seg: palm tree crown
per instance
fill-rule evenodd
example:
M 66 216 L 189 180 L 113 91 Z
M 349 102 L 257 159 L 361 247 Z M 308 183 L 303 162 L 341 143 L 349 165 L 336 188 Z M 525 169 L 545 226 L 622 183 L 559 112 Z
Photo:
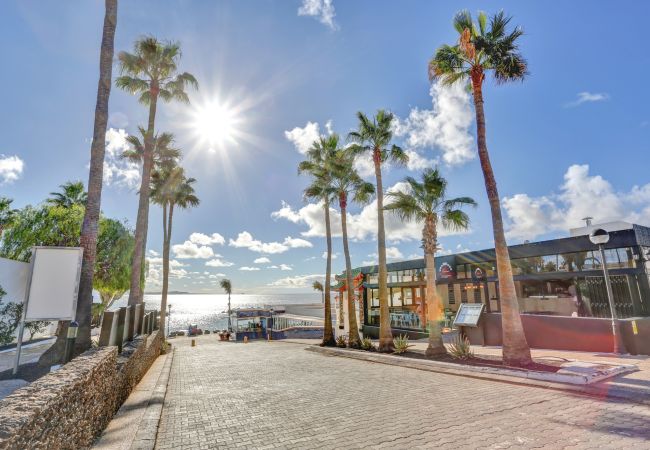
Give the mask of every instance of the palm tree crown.
M 459 41 L 455 46 L 445 45 L 439 47 L 429 64 L 429 75 L 432 80 L 440 79 L 443 84 L 449 85 L 459 81 L 471 80 L 474 88 L 484 80 L 486 71 L 492 71 L 495 80 L 499 83 L 521 80 L 527 75 L 527 64 L 523 56 L 519 53 L 517 39 L 523 35 L 523 31 L 520 27 L 516 27 L 510 33 L 505 31 L 511 19 L 502 11 L 497 13 L 488 19 L 487 15 L 483 12 L 479 13 L 477 23 L 474 23 L 471 15 L 468 10 L 463 10 L 454 16 L 454 26 L 460 35 Z
M 392 161 L 400 164 L 404 164 L 408 161 L 408 157 L 400 147 L 396 145 L 389 146 L 393 136 L 391 125 L 395 115 L 380 109 L 371 121 L 363 112 L 357 112 L 357 116 L 359 123 L 358 130 L 350 132 L 347 139 L 353 143 L 349 148 L 356 155 L 366 152 L 372 152 L 375 162 L 382 163 L 388 161 Z
M 174 147 L 174 135 L 171 133 L 163 133 L 153 137 L 153 147 L 154 167 L 158 167 L 169 166 L 170 168 L 175 165 L 181 154 L 180 149 Z M 123 152 L 121 156 L 131 162 L 138 163 L 142 163 L 144 156 L 144 143 L 135 135 L 129 135 L 126 139 L 131 147 Z M 141 127 L 137 127 L 144 140 L 147 131 Z
M 322 283 L 319 281 L 314 281 L 312 285 L 312 288 L 317 291 L 322 292 L 323 292 L 324 288 Z
M 444 228 L 455 231 L 467 229 L 469 222 L 469 216 L 459 208 L 465 206 L 476 206 L 476 202 L 471 197 L 460 197 L 448 199 L 446 195 L 447 189 L 447 180 L 443 178 L 437 169 L 426 169 L 422 176 L 422 183 L 411 177 L 405 177 L 409 187 L 409 192 L 391 192 L 386 194 L 392 201 L 384 209 L 395 213 L 402 221 L 410 221 L 425 222 L 432 219 L 436 223 L 441 223 Z
M 85 205 L 87 200 L 87 193 L 85 190 L 84 184 L 80 181 L 76 182 L 67 182 L 61 185 L 60 184 L 61 192 L 50 192 L 51 197 L 47 199 L 47 203 L 53 205 L 68 208 L 72 207 L 74 205 Z
M 374 185 L 362 179 L 354 167 L 355 157 L 354 153 L 348 149 L 343 149 L 336 152 L 333 156 L 330 162 L 331 174 L 331 188 L 332 194 L 338 198 L 343 207 L 347 206 L 347 202 L 348 196 L 352 195 L 353 201 L 360 204 L 366 204 L 375 191 Z M 338 141 L 338 135 L 333 135 Z
M 228 279 L 222 279 L 220 282 L 220 286 L 229 296 L 232 292 L 232 285 L 230 280 Z
M 189 85 L 198 89 L 198 84 L 194 76 L 186 72 L 177 74 L 177 64 L 181 55 L 179 43 L 161 42 L 154 37 L 148 36 L 135 42 L 134 53 L 120 52 L 118 56 L 122 75 L 116 79 L 116 85 L 130 93 L 139 96 L 139 101 L 144 104 L 149 104 L 153 96 L 161 98 L 165 101 L 177 100 L 186 103 L 190 101 L 184 89 Z

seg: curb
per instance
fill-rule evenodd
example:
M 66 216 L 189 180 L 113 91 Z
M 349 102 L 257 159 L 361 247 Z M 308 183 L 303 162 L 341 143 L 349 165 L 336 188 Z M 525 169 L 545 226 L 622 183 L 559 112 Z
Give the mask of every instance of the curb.
M 585 385 L 573 385 L 543 381 L 492 373 L 488 374 L 473 371 L 469 371 L 437 365 L 434 361 L 410 360 L 387 355 L 378 354 L 346 349 L 346 350 L 328 347 L 308 346 L 304 350 L 324 355 L 342 357 L 381 364 L 390 365 L 437 373 L 442 373 L 451 375 L 523 386 L 529 386 L 602 399 L 609 398 L 636 404 L 650 405 L 650 392 L 640 395 L 639 393 L 627 391 L 623 389 L 616 391 L 614 386 L 599 384 L 589 386 Z
M 131 444 L 130 450 L 153 450 L 155 446 L 160 422 L 164 405 L 173 359 L 175 352 L 175 346 L 171 346 L 171 350 L 166 359 L 150 398 L 134 439 Z

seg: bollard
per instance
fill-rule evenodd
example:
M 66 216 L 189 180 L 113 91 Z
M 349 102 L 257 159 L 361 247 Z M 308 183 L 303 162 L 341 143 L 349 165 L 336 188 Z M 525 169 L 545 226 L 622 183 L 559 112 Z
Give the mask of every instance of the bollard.
M 196 346 L 196 343 L 195 339 L 192 339 L 191 342 L 191 346 L 194 347 Z
M 78 323 L 75 321 L 71 321 L 68 327 L 67 334 L 64 356 L 64 363 L 70 362 L 73 356 L 74 348 L 78 330 Z
M 243 341 L 244 343 L 248 343 L 248 336 L 244 336 Z

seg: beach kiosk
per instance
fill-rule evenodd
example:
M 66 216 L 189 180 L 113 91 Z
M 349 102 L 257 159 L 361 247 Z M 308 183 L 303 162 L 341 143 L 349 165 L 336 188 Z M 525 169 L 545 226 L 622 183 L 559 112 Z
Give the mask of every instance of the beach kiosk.
M 235 335 L 235 340 L 242 342 L 246 336 L 248 340 L 257 339 L 267 339 L 267 329 L 271 328 L 272 317 L 274 314 L 274 310 L 265 308 L 238 308 L 232 310 L 231 320 L 233 324 L 233 328 Z

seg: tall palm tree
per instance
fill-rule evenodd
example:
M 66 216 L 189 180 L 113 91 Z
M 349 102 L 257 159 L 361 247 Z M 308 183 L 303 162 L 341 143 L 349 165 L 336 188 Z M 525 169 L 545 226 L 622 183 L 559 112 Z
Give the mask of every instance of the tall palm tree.
M 459 41 L 454 46 L 446 45 L 439 47 L 429 64 L 429 73 L 431 80 L 439 80 L 444 84 L 450 85 L 457 82 L 469 83 L 472 91 L 476 117 L 478 151 L 492 217 L 502 316 L 503 350 L 504 361 L 509 364 L 525 366 L 532 362 L 529 348 L 524 333 L 519 310 L 509 254 L 504 231 L 500 201 L 493 169 L 490 160 L 486 140 L 486 127 L 483 103 L 483 84 L 486 74 L 491 72 L 497 84 L 516 81 L 522 81 L 527 74 L 527 63 L 519 51 L 518 40 L 523 34 L 521 27 L 516 27 L 511 31 L 506 31 L 511 18 L 500 12 L 489 18 L 483 12 L 479 13 L 478 20 L 475 24 L 470 14 L 467 10 L 457 13 L 454 19 L 454 26 L 459 34 Z
M 66 206 L 76 203 L 86 205 L 80 236 L 80 244 L 84 250 L 79 285 L 76 312 L 76 319 L 79 325 L 74 354 L 78 354 L 91 347 L 90 331 L 92 316 L 92 302 L 93 276 L 95 269 L 96 250 L 101 206 L 101 196 L 103 181 L 103 169 L 105 153 L 105 139 L 108 117 L 108 107 L 111 88 L 112 66 L 114 51 L 114 41 L 117 19 L 117 0 L 105 0 L 105 12 L 103 24 L 99 63 L 99 74 L 93 132 L 90 154 L 90 162 L 87 194 L 85 193 L 83 183 L 67 183 L 61 186 L 64 191 L 62 196 L 54 192 L 50 203 Z M 68 326 L 60 324 L 56 342 L 39 359 L 39 364 L 50 365 L 59 362 L 63 357 Z
M 367 204 L 375 190 L 373 185 L 363 180 L 354 167 L 355 154 L 346 149 L 337 151 L 332 161 L 332 183 L 331 188 L 334 197 L 338 198 L 339 205 L 341 212 L 341 220 L 343 247 L 345 256 L 349 335 L 348 336 L 348 345 L 352 348 L 359 348 L 361 343 L 355 311 L 354 290 L 352 270 L 348 241 L 347 224 L 347 205 L 350 197 L 358 204 Z M 334 141 L 331 146 L 338 147 L 339 138 L 337 134 L 331 134 L 328 139 Z
M 386 194 L 392 201 L 385 206 L 385 210 L 391 211 L 404 221 L 414 221 L 423 224 L 422 239 L 426 268 L 426 318 L 429 335 L 429 342 L 426 352 L 428 356 L 438 355 L 446 353 L 442 338 L 440 325 L 442 304 L 436 286 L 436 273 L 434 256 L 438 248 L 438 236 L 437 232 L 438 224 L 449 230 L 466 230 L 469 226 L 469 216 L 459 208 L 466 206 L 476 206 L 476 202 L 470 197 L 447 198 L 447 180 L 441 175 L 437 169 L 426 169 L 422 176 L 422 183 L 411 177 L 404 178 L 409 187 L 409 192 L 393 192 Z
M 384 162 L 391 161 L 398 164 L 405 164 L 409 158 L 399 146 L 391 145 L 392 135 L 391 125 L 394 115 L 383 110 L 379 110 L 371 121 L 363 112 L 357 112 L 358 124 L 358 130 L 348 133 L 348 139 L 353 143 L 349 149 L 356 154 L 370 153 L 373 159 L 376 182 L 378 225 L 377 239 L 378 243 L 380 325 L 379 338 L 379 352 L 392 352 L 394 348 L 391 329 L 388 299 L 386 256 L 386 242 L 384 222 L 383 199 L 383 188 L 381 167 Z
M 321 346 L 336 346 L 331 315 L 331 277 L 332 243 L 330 214 L 331 194 L 331 173 L 330 162 L 337 149 L 337 145 L 331 146 L 332 142 L 325 137 L 321 137 L 315 141 L 307 153 L 308 159 L 300 163 L 298 169 L 299 173 L 308 173 L 312 178 L 312 183 L 304 190 L 305 199 L 313 199 L 323 203 L 325 219 L 326 234 L 327 258 L 324 291 L 324 332 Z
M 162 133 L 154 136 L 152 143 L 153 147 L 152 157 L 153 159 L 153 170 L 162 169 L 170 169 L 177 166 L 177 162 L 181 155 L 181 151 L 174 146 L 174 135 L 171 133 Z M 130 161 L 130 162 L 142 164 L 144 156 L 144 143 L 135 135 L 129 135 L 126 139 L 131 147 L 123 151 L 121 157 Z M 147 132 L 142 127 L 138 127 L 143 139 Z
M 192 185 L 197 181 L 193 178 L 186 178 L 183 167 L 175 166 L 170 162 L 165 166 L 157 169 L 152 173 L 151 192 L 152 201 L 162 206 L 163 212 L 163 280 L 160 316 L 160 327 L 165 337 L 165 325 L 169 279 L 170 252 L 174 210 L 175 206 L 183 209 L 198 206 L 199 200 Z
M 149 106 L 148 124 L 144 137 L 142 178 L 139 194 L 139 202 L 135 234 L 136 244 L 133 261 L 128 305 L 139 304 L 142 300 L 142 295 L 140 282 L 143 258 L 145 252 L 148 223 L 150 181 L 153 167 L 154 130 L 158 99 L 168 102 L 175 100 L 188 103 L 189 99 L 185 89 L 189 86 L 197 88 L 198 84 L 194 76 L 186 72 L 177 73 L 177 65 L 181 56 L 179 44 L 159 41 L 154 37 L 148 36 L 135 42 L 133 53 L 120 52 L 119 56 L 121 76 L 116 79 L 116 86 L 134 95 L 139 95 L 139 102 Z
M 324 288 L 323 284 L 319 281 L 314 281 L 312 285 L 312 288 L 317 291 L 321 292 L 322 297 L 322 301 L 324 304 Z
M 232 285 L 231 281 L 228 279 L 223 279 L 219 282 L 221 287 L 228 295 L 228 332 L 232 331 L 231 314 L 231 303 Z
M 73 182 L 69 181 L 59 186 L 61 187 L 61 192 L 51 192 L 49 196 L 52 196 L 45 201 L 50 205 L 68 208 L 72 207 L 74 205 L 79 205 L 86 206 L 88 195 L 85 189 L 84 185 L 81 181 Z

